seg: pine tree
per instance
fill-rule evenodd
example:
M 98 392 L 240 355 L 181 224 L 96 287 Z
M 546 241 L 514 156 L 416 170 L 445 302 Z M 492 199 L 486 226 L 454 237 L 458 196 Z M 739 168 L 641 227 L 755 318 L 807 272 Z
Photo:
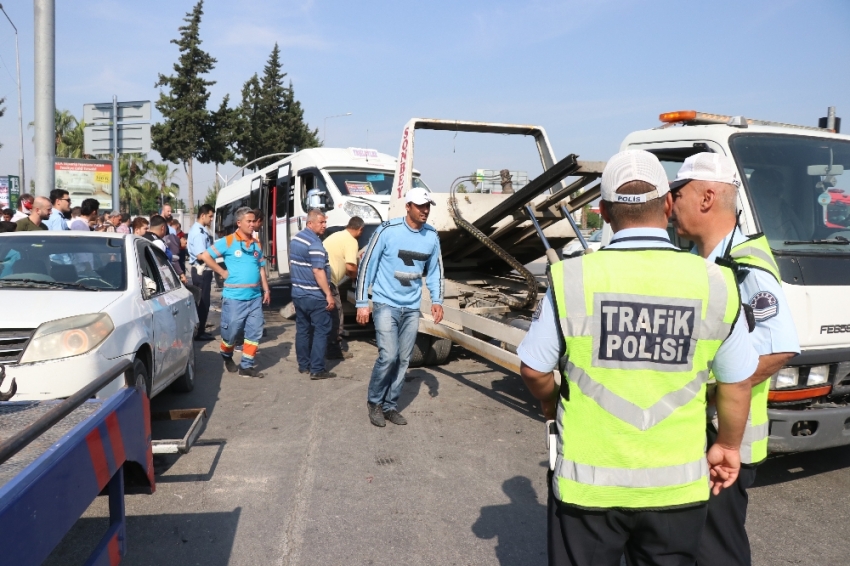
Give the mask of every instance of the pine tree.
M 295 99 L 294 90 L 291 80 L 289 86 L 286 90 L 286 112 L 285 125 L 287 133 L 287 142 L 285 151 L 292 151 L 322 146 L 318 136 L 318 129 L 310 129 L 308 125 L 303 118 L 304 112 L 300 102 Z
M 260 91 L 261 85 L 256 73 L 242 87 L 242 101 L 237 110 L 236 124 L 234 138 L 235 150 L 238 156 L 234 161 L 235 164 L 242 166 L 262 156 L 261 135 L 264 119 L 261 115 Z
M 237 118 L 237 110 L 229 108 L 229 95 L 225 95 L 218 109 L 210 114 L 204 138 L 204 145 L 202 154 L 199 160 L 205 163 L 214 163 L 216 172 L 215 185 L 218 189 L 218 170 L 220 165 L 234 160 L 233 144 L 235 123 Z
M 284 86 L 284 80 L 288 74 L 283 73 L 279 47 L 276 43 L 263 70 L 262 79 L 255 75 L 245 83 L 242 93 L 243 99 L 239 111 L 239 133 L 236 150 L 240 157 L 235 162 L 241 166 L 260 157 L 276 153 L 292 152 L 296 150 L 319 146 L 318 130 L 311 130 L 303 121 L 303 110 L 299 102 L 295 99 L 291 81 L 288 87 Z
M 161 91 L 156 106 L 163 116 L 164 121 L 152 127 L 153 146 L 164 159 L 175 163 L 182 162 L 188 183 L 188 200 L 190 207 L 194 207 L 193 182 L 193 161 L 204 156 L 204 134 L 208 131 L 210 117 L 207 107 L 209 96 L 208 87 L 216 83 L 202 78 L 214 68 L 216 60 L 200 48 L 199 28 L 203 11 L 203 0 L 199 0 L 191 12 L 187 13 L 184 19 L 185 24 L 179 28 L 180 38 L 170 41 L 178 46 L 180 53 L 178 62 L 173 65 L 174 74 L 169 76 L 160 74 L 155 87 L 167 87 L 168 93 Z

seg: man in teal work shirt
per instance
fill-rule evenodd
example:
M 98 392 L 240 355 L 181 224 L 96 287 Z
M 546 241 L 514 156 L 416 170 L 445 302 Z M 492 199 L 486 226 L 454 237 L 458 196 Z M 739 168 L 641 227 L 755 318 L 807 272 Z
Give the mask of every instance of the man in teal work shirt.
M 255 219 L 253 211 L 247 207 L 241 207 L 235 213 L 237 232 L 218 240 L 198 257 L 224 280 L 221 314 L 221 339 L 220 352 L 223 358 L 225 367 L 231 373 L 238 371 L 240 376 L 263 378 L 263 374 L 253 366 L 264 324 L 262 305 L 270 303 L 270 291 L 264 267 L 265 262 L 260 243 L 253 238 Z M 234 340 L 240 331 L 245 331 L 241 362 L 238 368 L 233 360 Z M 216 263 L 215 258 L 223 258 L 225 267 Z

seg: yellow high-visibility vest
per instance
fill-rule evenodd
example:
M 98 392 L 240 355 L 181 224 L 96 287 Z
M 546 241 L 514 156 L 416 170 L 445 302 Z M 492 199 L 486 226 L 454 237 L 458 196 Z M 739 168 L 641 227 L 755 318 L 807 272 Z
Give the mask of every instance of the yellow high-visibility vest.
M 705 398 L 709 369 L 719 347 L 731 331 L 740 310 L 740 296 L 733 270 L 706 262 L 701 258 L 679 250 L 657 248 L 653 249 L 607 249 L 552 265 L 553 294 L 568 356 L 558 411 L 558 454 L 553 481 L 554 494 L 562 502 L 586 508 L 667 508 L 705 502 L 709 495 L 708 467 L 705 455 Z

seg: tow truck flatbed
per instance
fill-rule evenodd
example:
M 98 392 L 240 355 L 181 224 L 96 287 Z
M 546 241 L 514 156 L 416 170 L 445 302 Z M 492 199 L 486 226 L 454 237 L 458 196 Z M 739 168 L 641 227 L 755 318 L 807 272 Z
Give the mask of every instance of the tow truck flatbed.
M 109 494 L 110 526 L 85 564 L 117 566 L 126 552 L 124 501 L 125 479 L 143 492 L 151 493 L 155 490 L 151 436 L 149 402 L 142 383 L 125 387 L 105 400 L 90 399 L 93 394 L 127 369 L 130 362 L 122 362 L 73 396 L 61 401 L 23 402 L 0 402 L 0 547 L 3 553 L 3 563 L 25 566 L 41 564 L 99 494 Z

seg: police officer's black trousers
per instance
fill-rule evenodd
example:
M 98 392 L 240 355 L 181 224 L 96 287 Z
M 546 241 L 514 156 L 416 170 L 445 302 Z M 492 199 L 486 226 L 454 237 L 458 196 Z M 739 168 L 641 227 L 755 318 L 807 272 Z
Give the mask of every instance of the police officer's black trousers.
M 708 515 L 698 551 L 697 566 L 751 566 L 751 550 L 745 527 L 748 499 L 747 489 L 755 483 L 756 469 L 752 467 L 741 467 L 737 481 L 729 488 L 722 490 L 718 496 L 711 495 L 708 505 Z
M 706 505 L 680 509 L 660 511 L 625 511 L 621 510 L 589 511 L 562 504 L 555 499 L 550 486 L 548 508 L 548 549 L 550 566 L 620 566 L 624 553 L 629 566 L 691 566 L 695 563 L 700 536 L 706 517 Z
M 196 266 L 191 266 L 191 278 L 192 284 L 200 288 L 201 292 L 200 300 L 197 306 L 197 312 L 199 319 L 198 334 L 206 332 L 205 326 L 210 308 L 210 301 L 212 280 L 213 274 L 212 270 L 208 268 L 201 273 Z

